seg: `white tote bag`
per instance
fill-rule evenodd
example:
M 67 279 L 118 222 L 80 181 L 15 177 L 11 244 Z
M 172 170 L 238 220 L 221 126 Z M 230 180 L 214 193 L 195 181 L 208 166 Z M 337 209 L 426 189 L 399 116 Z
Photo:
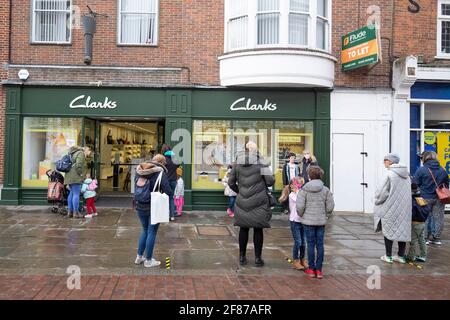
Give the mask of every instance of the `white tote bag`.
M 163 172 L 160 173 L 155 183 L 154 189 L 151 193 L 151 224 L 153 225 L 159 223 L 169 223 L 169 195 L 160 192 L 160 188 Z

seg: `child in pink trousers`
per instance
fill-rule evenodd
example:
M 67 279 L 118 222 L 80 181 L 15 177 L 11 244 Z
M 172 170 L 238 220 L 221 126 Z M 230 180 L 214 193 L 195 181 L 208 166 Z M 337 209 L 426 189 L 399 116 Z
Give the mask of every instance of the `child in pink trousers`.
M 182 214 L 182 210 L 184 203 L 184 182 L 182 178 L 183 171 L 181 167 L 178 167 L 176 171 L 177 175 L 177 183 L 174 194 L 174 201 L 176 208 L 177 212 L 177 216 L 181 216 Z

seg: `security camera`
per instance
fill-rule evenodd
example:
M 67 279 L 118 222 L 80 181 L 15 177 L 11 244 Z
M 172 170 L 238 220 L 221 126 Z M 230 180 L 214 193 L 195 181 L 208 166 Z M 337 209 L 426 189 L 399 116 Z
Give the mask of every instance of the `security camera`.
M 29 74 L 28 70 L 24 69 L 23 69 L 18 72 L 18 76 L 20 80 L 25 81 L 29 78 Z

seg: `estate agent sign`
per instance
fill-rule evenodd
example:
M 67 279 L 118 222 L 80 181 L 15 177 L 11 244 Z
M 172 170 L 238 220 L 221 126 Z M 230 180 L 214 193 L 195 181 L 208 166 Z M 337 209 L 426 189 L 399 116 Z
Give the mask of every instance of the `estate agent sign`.
M 346 71 L 370 65 L 381 61 L 381 47 L 379 41 L 379 32 L 375 26 L 370 27 L 366 26 L 342 37 L 342 70 Z

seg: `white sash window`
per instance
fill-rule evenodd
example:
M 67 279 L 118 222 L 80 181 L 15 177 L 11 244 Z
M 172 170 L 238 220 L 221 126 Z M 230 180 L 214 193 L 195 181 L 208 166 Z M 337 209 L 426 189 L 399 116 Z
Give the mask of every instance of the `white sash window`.
M 444 58 L 450 57 L 450 0 L 438 0 L 438 24 L 437 29 L 438 33 L 437 40 L 437 55 L 441 57 L 446 57 Z
M 228 8 L 230 10 L 228 15 L 229 17 L 228 22 L 227 31 L 230 36 L 228 38 L 228 48 L 231 50 L 246 48 L 248 45 L 248 0 L 228 0 L 229 2 Z
M 158 0 L 119 0 L 119 27 L 118 40 L 119 44 L 134 45 L 157 45 L 158 35 L 158 13 L 159 5 Z
M 53 43 L 70 43 L 71 39 L 71 0 L 33 0 L 32 29 L 32 42 Z

